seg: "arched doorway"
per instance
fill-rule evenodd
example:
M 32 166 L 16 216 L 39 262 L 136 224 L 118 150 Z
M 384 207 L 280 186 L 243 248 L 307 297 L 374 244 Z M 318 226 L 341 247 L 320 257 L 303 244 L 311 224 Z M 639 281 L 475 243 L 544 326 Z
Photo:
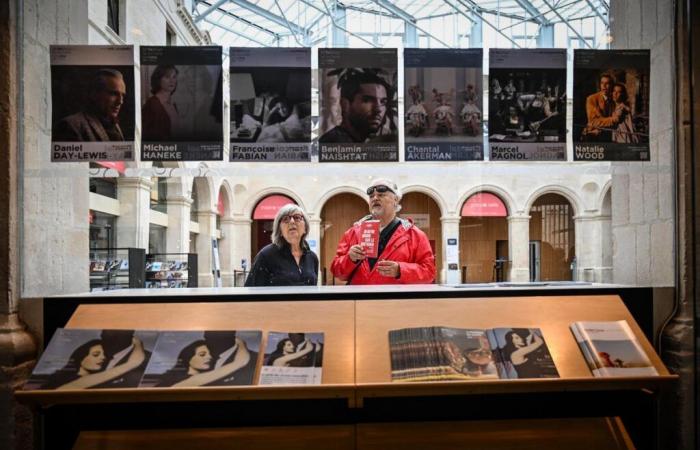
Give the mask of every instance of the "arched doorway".
M 530 211 L 530 275 L 531 281 L 569 281 L 573 279 L 572 274 L 575 269 L 575 227 L 573 217 L 573 208 L 568 200 L 560 194 L 549 193 L 541 196 L 535 201 Z
M 233 240 L 232 232 L 230 222 L 223 223 L 226 218 L 230 216 L 230 203 L 227 188 L 222 184 L 218 192 L 216 210 L 216 247 L 218 251 L 214 258 L 215 265 L 214 270 L 218 270 L 222 286 L 233 286 L 233 271 L 231 257 L 232 251 L 231 244 Z M 218 257 L 219 267 L 215 267 Z
M 438 204 L 429 196 L 420 192 L 411 192 L 404 195 L 401 202 L 402 208 L 399 213 L 399 217 L 412 219 L 415 225 L 420 229 L 427 234 L 434 255 L 436 260 L 436 276 L 435 283 L 439 282 L 442 272 L 443 249 L 441 244 L 442 240 L 442 223 L 440 219 L 442 215 Z
M 507 208 L 501 198 L 494 194 L 487 192 L 478 192 L 469 197 L 462 206 L 460 224 L 460 260 L 461 278 L 463 283 L 479 283 L 503 281 L 507 281 L 509 268 Z
M 253 257 L 265 246 L 271 243 L 273 222 L 277 213 L 282 206 L 289 204 L 296 204 L 296 202 L 287 196 L 279 194 L 271 194 L 259 201 L 253 212 L 253 221 L 251 229 L 251 253 Z M 252 263 L 248 267 L 252 267 Z
M 328 285 L 341 284 L 345 282 L 334 279 L 330 269 L 332 261 L 335 255 L 338 243 L 345 231 L 353 225 L 353 223 L 368 214 L 368 205 L 365 199 L 354 194 L 348 193 L 340 193 L 328 199 L 324 205 L 321 212 L 321 229 L 320 233 L 321 245 L 321 249 L 319 275 L 322 277 L 322 283 Z

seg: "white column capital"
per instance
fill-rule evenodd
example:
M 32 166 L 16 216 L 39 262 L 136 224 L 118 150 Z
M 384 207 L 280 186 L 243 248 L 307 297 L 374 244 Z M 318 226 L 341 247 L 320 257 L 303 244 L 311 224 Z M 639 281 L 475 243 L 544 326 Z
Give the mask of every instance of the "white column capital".
M 119 189 L 126 188 L 139 188 L 145 190 L 150 191 L 154 184 L 150 178 L 142 177 L 121 177 L 117 180 Z
M 221 217 L 220 220 L 221 225 L 236 225 L 237 223 L 236 219 L 229 217 Z
M 251 219 L 238 217 L 233 217 L 231 222 L 235 225 L 240 226 L 249 226 L 251 225 L 253 221 Z
M 190 198 L 186 196 L 168 196 L 166 199 L 166 204 L 168 205 L 179 206 L 184 206 L 191 207 L 193 200 Z
M 531 216 L 526 214 L 515 214 L 507 217 L 507 219 L 509 223 L 518 222 L 527 222 L 530 220 Z
M 461 217 L 459 216 L 442 216 L 440 219 L 443 224 L 459 224 Z
M 611 220 L 611 216 L 609 215 L 589 214 L 585 214 L 584 212 L 584 214 L 573 216 L 573 221 L 577 222 L 596 221 Z

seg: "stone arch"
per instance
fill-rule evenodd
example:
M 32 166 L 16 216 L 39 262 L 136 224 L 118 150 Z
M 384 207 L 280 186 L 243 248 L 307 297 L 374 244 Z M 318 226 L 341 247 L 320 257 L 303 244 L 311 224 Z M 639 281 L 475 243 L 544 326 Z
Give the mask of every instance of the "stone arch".
M 573 215 L 576 216 L 580 214 L 583 210 L 582 204 L 579 196 L 570 189 L 566 187 L 558 185 L 548 185 L 537 189 L 530 195 L 525 205 L 524 212 L 528 215 L 536 200 L 543 195 L 548 194 L 556 194 L 562 196 L 569 202 L 573 209 Z
M 218 203 L 219 194 L 223 191 L 224 205 L 224 215 L 221 217 L 228 218 L 232 217 L 233 203 L 233 192 L 227 180 L 223 180 L 219 185 L 217 189 L 217 196 L 216 198 Z
M 601 191 L 596 204 L 598 210 L 601 215 L 606 215 L 610 216 L 612 212 L 611 210 L 612 204 L 611 206 L 612 184 L 612 178 L 606 182 Z
M 433 189 L 423 185 L 411 185 L 402 189 L 402 193 L 404 194 L 416 192 L 421 193 L 429 197 L 436 203 L 440 210 L 441 216 L 445 216 L 448 210 L 447 205 L 444 199 L 438 192 Z
M 512 196 L 505 190 L 499 186 L 488 184 L 481 184 L 483 185 L 476 186 L 470 189 L 461 196 L 458 201 L 454 211 L 459 217 L 463 204 L 473 195 L 482 192 L 490 193 L 499 197 L 505 204 L 508 214 L 511 215 L 518 211 L 516 204 Z
M 217 192 L 214 191 L 213 181 L 211 177 L 193 177 L 191 183 L 192 183 L 190 191 L 192 194 L 196 194 L 196 203 L 194 200 L 192 205 L 193 211 L 199 211 L 216 210 Z
M 366 201 L 367 197 L 365 191 L 359 188 L 351 186 L 343 185 L 331 189 L 325 192 L 316 203 L 314 210 L 308 213 L 312 214 L 316 217 L 320 218 L 321 212 L 327 201 L 331 198 L 339 194 L 345 193 L 354 194 Z

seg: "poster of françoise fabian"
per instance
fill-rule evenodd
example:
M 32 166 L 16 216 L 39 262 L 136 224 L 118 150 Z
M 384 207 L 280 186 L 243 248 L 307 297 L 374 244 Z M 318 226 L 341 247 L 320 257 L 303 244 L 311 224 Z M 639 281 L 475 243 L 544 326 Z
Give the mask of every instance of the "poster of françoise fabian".
M 319 162 L 343 162 L 398 161 L 398 113 L 397 80 L 397 49 L 319 49 L 319 81 L 320 99 Z
M 52 115 L 51 162 L 98 161 L 134 161 L 134 56 L 133 46 L 97 46 L 78 45 L 74 46 L 50 46 Z
M 566 49 L 489 49 L 489 140 L 490 160 L 495 161 L 521 160 L 540 161 L 566 161 Z
M 406 48 L 404 52 L 404 78 L 405 117 L 404 136 L 406 150 L 405 157 L 406 161 L 446 161 L 483 160 L 483 129 L 482 125 L 483 111 L 482 79 L 483 49 L 420 49 Z
M 649 50 L 574 50 L 574 79 L 573 126 L 574 160 L 581 161 L 603 160 L 610 161 L 649 161 L 649 96 L 650 54 Z
M 230 63 L 230 84 L 231 106 L 230 131 L 230 161 L 310 161 L 311 140 L 311 50 L 307 48 L 231 48 L 229 53 Z
M 178 161 L 223 160 L 223 97 L 222 74 L 222 48 L 217 46 L 177 47 L 169 46 L 140 46 L 141 79 L 141 159 L 145 161 Z

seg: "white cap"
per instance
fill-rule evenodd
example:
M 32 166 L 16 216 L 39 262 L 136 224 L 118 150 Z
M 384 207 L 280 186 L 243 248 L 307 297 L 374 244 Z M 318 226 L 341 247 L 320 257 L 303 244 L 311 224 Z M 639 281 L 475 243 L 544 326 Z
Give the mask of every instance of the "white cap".
M 394 192 L 397 197 L 398 201 L 401 201 L 402 197 L 402 191 L 398 188 L 397 184 L 390 180 L 386 178 L 378 178 L 373 180 L 369 187 L 372 187 L 382 185 L 386 186 Z

